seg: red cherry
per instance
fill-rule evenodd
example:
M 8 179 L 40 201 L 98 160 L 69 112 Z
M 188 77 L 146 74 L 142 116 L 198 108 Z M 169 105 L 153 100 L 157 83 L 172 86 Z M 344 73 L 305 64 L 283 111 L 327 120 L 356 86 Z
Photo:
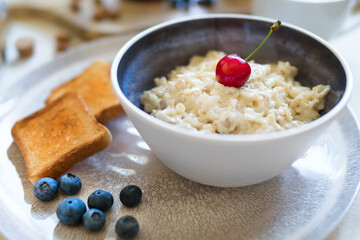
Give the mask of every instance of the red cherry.
M 253 54 L 257 52 L 266 41 L 272 33 L 273 31 L 277 31 L 279 29 L 281 22 L 277 21 L 271 26 L 268 34 L 261 44 L 246 58 L 242 59 L 239 55 L 235 54 L 231 54 L 227 55 L 221 59 L 218 63 L 216 67 L 216 78 L 218 82 L 226 86 L 235 87 L 239 88 L 244 85 L 249 78 L 251 73 L 251 68 L 247 62 Z
M 251 69 L 248 63 L 238 55 L 236 54 L 229 54 L 222 58 L 218 63 L 216 67 L 216 78 L 218 82 L 226 86 L 235 87 L 240 87 L 244 85 L 249 78 L 251 73 Z

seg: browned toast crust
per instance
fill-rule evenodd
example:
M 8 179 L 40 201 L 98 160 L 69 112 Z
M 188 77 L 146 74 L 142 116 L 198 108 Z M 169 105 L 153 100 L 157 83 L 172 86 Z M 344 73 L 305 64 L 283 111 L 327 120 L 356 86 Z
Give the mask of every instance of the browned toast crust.
M 100 123 L 105 123 L 117 117 L 124 112 L 111 86 L 110 73 L 111 66 L 107 61 L 97 60 L 82 73 L 78 76 L 54 89 L 46 101 L 46 105 L 57 99 L 67 92 L 77 92 L 84 100 L 90 111 Z
M 33 183 L 43 177 L 48 177 L 57 178 L 76 164 L 84 159 L 105 148 L 110 144 L 112 139 L 110 133 L 106 127 L 97 122 L 93 115 L 90 113 L 81 97 L 76 93 L 67 93 L 45 107 L 23 119 L 16 122 L 11 131 L 14 140 L 20 148 L 26 164 L 28 177 Z

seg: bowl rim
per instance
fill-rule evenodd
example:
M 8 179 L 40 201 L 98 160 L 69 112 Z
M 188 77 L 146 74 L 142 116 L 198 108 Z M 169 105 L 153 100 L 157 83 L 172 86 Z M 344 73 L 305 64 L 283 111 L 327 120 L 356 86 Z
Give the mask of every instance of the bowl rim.
M 344 93 L 340 101 L 327 113 L 309 123 L 293 128 L 275 132 L 247 134 L 219 134 L 203 133 L 195 130 L 187 129 L 166 122 L 156 118 L 147 113 L 136 106 L 124 95 L 119 86 L 117 77 L 118 67 L 122 57 L 131 46 L 143 37 L 159 29 L 183 22 L 187 22 L 205 19 L 218 19 L 222 18 L 231 19 L 235 19 L 252 20 L 271 23 L 275 22 L 275 19 L 252 15 L 240 14 L 227 14 L 217 13 L 215 14 L 206 14 L 198 16 L 183 17 L 167 21 L 153 26 L 139 33 L 132 38 L 125 44 L 121 48 L 116 55 L 112 63 L 111 70 L 111 82 L 113 90 L 122 104 L 126 104 L 138 117 L 143 118 L 154 127 L 162 128 L 180 135 L 184 137 L 195 138 L 202 140 L 214 141 L 241 142 L 269 141 L 299 135 L 321 126 L 328 122 L 332 121 L 345 107 L 350 97 L 353 86 L 353 78 L 349 66 L 342 56 L 323 39 L 307 30 L 289 23 L 282 22 L 282 26 L 288 27 L 312 38 L 325 46 L 328 50 L 334 54 L 341 64 L 344 69 L 346 80 L 346 85 Z

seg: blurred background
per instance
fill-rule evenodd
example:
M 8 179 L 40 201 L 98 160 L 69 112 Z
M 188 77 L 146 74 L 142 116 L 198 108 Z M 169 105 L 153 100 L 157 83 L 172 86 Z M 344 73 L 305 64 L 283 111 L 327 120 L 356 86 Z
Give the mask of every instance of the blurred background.
M 217 12 L 249 13 L 250 1 L 246 0 L 53 0 L 49 1 L 37 0 L 0 0 L 0 49 L 1 53 L 0 72 L 0 93 L 35 68 L 49 61 L 59 54 L 87 41 L 110 35 L 126 35 L 131 36 L 148 27 L 167 20 L 182 17 Z

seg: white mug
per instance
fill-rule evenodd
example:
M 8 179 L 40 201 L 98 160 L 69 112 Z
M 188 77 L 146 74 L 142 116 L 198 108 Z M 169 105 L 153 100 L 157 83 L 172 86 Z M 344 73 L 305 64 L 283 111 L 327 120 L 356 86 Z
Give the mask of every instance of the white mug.
M 350 14 L 355 5 L 357 0 L 252 0 L 252 10 L 253 14 L 285 21 L 308 30 L 327 40 L 331 39 L 334 35 L 340 31 L 346 19 Z

